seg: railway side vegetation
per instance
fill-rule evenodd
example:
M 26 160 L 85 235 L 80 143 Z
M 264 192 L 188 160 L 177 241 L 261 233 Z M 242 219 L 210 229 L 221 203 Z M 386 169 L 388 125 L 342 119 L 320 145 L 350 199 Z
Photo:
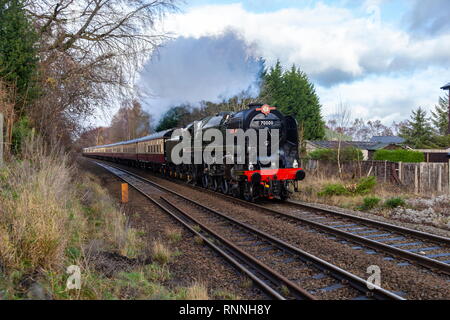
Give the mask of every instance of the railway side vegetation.
M 417 162 L 425 162 L 425 155 L 421 152 L 400 149 L 396 150 L 386 150 L 382 149 L 378 150 L 374 153 L 373 160 L 384 160 L 394 162 L 406 162 L 410 163 Z
M 42 139 L 32 136 L 23 141 L 20 160 L 10 161 L 0 172 L 0 270 L 0 299 L 185 299 L 208 298 L 208 293 L 203 284 L 194 283 L 190 286 L 171 289 L 166 288 L 163 283 L 172 278 L 167 263 L 177 257 L 178 252 L 173 252 L 161 241 L 157 241 L 148 249 L 143 240 L 141 231 L 130 226 L 128 219 L 105 189 L 100 186 L 98 177 L 88 174 L 81 174 L 78 168 L 71 163 L 69 156 L 61 148 L 48 150 Z M 68 277 L 66 270 L 69 265 L 80 266 L 82 286 L 80 290 L 68 290 L 66 284 Z M 176 229 L 170 238 L 177 240 L 182 235 Z M 119 259 L 123 263 L 117 264 L 114 259 Z
M 315 160 L 324 160 L 333 162 L 337 163 L 339 157 L 341 161 L 362 161 L 364 157 L 362 152 L 360 149 L 353 147 L 346 147 L 339 151 L 338 153 L 338 149 L 318 149 L 311 152 L 306 156 L 309 158 Z

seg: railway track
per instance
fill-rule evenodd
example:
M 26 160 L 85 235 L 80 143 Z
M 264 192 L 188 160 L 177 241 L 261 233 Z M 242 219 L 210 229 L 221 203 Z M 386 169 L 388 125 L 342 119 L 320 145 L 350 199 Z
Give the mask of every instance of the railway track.
M 203 192 L 207 192 L 233 201 L 247 207 L 270 215 L 285 221 L 296 224 L 300 228 L 306 227 L 313 232 L 324 234 L 343 244 L 349 245 L 355 250 L 361 250 L 370 255 L 380 253 L 385 254 L 384 260 L 395 261 L 399 266 L 418 265 L 424 267 L 433 272 L 450 276 L 450 238 L 435 235 L 379 221 L 347 214 L 334 210 L 321 208 L 314 206 L 293 201 L 283 202 L 265 201 L 263 205 L 249 202 L 199 187 L 188 185 L 190 187 Z M 175 184 L 180 182 L 171 180 Z
M 382 288 L 376 287 L 369 291 L 367 282 L 361 278 L 304 251 L 251 226 L 236 220 L 222 213 L 156 183 L 124 169 L 97 162 L 96 163 L 129 184 L 163 210 L 200 238 L 211 248 L 221 255 L 239 270 L 252 279 L 254 283 L 258 286 L 272 298 L 279 299 L 310 299 L 338 297 L 348 299 L 377 299 L 402 300 L 403 298 Z

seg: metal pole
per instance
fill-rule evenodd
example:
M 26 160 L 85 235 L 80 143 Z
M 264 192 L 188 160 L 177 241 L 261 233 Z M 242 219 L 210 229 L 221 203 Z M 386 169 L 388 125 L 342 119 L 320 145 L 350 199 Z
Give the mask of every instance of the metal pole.
M 447 132 L 450 136 L 450 89 L 449 87 L 449 92 L 448 101 L 449 105 L 448 110 L 448 132 Z

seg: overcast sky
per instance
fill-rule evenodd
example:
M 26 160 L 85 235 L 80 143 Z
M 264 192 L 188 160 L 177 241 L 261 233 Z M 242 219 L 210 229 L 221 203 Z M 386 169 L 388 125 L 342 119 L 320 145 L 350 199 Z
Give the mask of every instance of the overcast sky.
M 159 55 L 149 60 L 138 82 L 139 86 L 152 94 L 152 98 L 146 98 L 146 108 L 158 118 L 171 104 L 185 102 L 195 103 L 200 100 L 218 100 L 248 89 L 254 93 L 255 80 L 259 69 L 258 58 L 262 56 L 270 67 L 278 58 L 286 68 L 294 63 L 307 73 L 316 87 L 325 116 L 332 114 L 340 100 L 351 108 L 353 117 L 361 117 L 368 120 L 379 119 L 387 124 L 407 118 L 413 108 L 421 106 L 431 109 L 443 93 L 439 88 L 450 80 L 450 0 L 366 0 L 324 0 L 320 1 L 304 0 L 187 0 L 181 11 L 166 18 L 162 27 L 164 31 L 171 32 L 174 39 L 161 49 Z

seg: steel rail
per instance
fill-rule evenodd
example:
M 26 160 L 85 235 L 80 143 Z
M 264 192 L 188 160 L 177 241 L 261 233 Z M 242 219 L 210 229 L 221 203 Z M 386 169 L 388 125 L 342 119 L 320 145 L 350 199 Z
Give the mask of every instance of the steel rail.
M 254 258 L 234 245 L 230 242 L 216 233 L 176 206 L 168 201 L 165 197 L 160 196 L 161 203 L 149 195 L 143 190 L 131 181 L 117 174 L 109 169 L 107 165 L 102 164 L 95 162 L 123 181 L 127 183 L 148 199 L 158 207 L 180 223 L 191 232 L 202 239 L 208 246 L 218 253 L 243 273 L 252 279 L 256 285 L 273 298 L 280 300 L 287 300 L 284 296 L 267 284 L 264 278 L 279 286 L 285 285 L 296 298 L 301 299 L 315 300 L 316 298 L 277 272 Z M 165 204 L 175 209 L 186 218 L 215 238 L 223 244 L 225 248 L 221 248 L 200 232 L 196 230 L 187 222 L 162 204 Z M 125 172 L 123 169 L 110 166 L 109 167 Z M 139 177 L 127 172 L 126 173 L 137 178 Z
M 190 199 L 185 196 L 138 175 L 125 169 L 112 166 L 111 167 L 124 172 L 136 178 L 146 182 L 156 187 L 157 188 L 174 195 L 186 201 L 225 219 L 236 225 L 248 230 L 273 243 L 281 249 L 288 251 L 300 257 L 304 261 L 312 262 L 317 267 L 322 270 L 328 271 L 332 275 L 339 280 L 348 282 L 353 288 L 370 296 L 371 295 L 378 299 L 387 299 L 404 300 L 403 298 L 389 291 L 382 288 L 376 287 L 372 290 L 368 290 L 367 285 L 367 281 L 336 266 L 326 261 L 308 253 L 280 239 L 274 237 L 247 224 L 241 222 L 195 201 Z
M 329 226 L 285 212 L 274 209 L 233 197 L 207 189 L 195 186 L 187 185 L 192 188 L 201 191 L 206 191 L 210 193 L 239 203 L 251 208 L 256 208 L 277 216 L 290 219 L 296 222 L 305 224 L 315 228 L 351 241 L 371 248 L 376 250 L 380 250 L 397 256 L 411 263 L 415 263 L 431 270 L 436 273 L 441 273 L 446 275 L 450 275 L 450 265 L 446 263 L 404 250 L 366 238 Z M 414 237 L 420 240 L 427 240 L 442 245 L 442 243 L 450 246 L 450 238 L 447 238 L 431 234 L 386 223 L 334 211 L 301 204 L 304 208 L 321 211 L 328 214 L 335 214 L 341 217 L 356 221 L 376 227 Z M 293 204 L 293 202 L 288 202 L 288 204 Z
M 289 200 L 285 203 L 301 208 L 322 212 L 326 214 L 330 214 L 341 217 L 358 221 L 365 224 L 369 224 L 373 226 L 380 227 L 385 229 L 390 230 L 403 234 L 413 236 L 418 238 L 425 239 L 431 242 L 436 243 L 440 245 L 444 244 L 450 247 L 450 238 L 445 237 L 432 234 L 399 226 L 384 222 L 374 220 L 362 217 L 355 216 L 350 214 L 343 213 L 336 210 L 318 207 L 314 205 L 301 203 L 296 201 Z
M 316 300 L 316 298 L 305 290 L 294 283 L 293 282 L 266 265 L 262 263 L 247 253 L 236 246 L 234 244 L 218 234 L 196 219 L 162 196 L 160 198 L 167 204 L 175 209 L 190 220 L 196 225 L 197 225 L 203 230 L 212 235 L 226 245 L 232 252 L 242 260 L 251 262 L 251 264 L 257 267 L 258 271 L 273 282 L 278 284 L 278 286 L 285 285 L 293 295 L 299 298 L 311 300 Z

